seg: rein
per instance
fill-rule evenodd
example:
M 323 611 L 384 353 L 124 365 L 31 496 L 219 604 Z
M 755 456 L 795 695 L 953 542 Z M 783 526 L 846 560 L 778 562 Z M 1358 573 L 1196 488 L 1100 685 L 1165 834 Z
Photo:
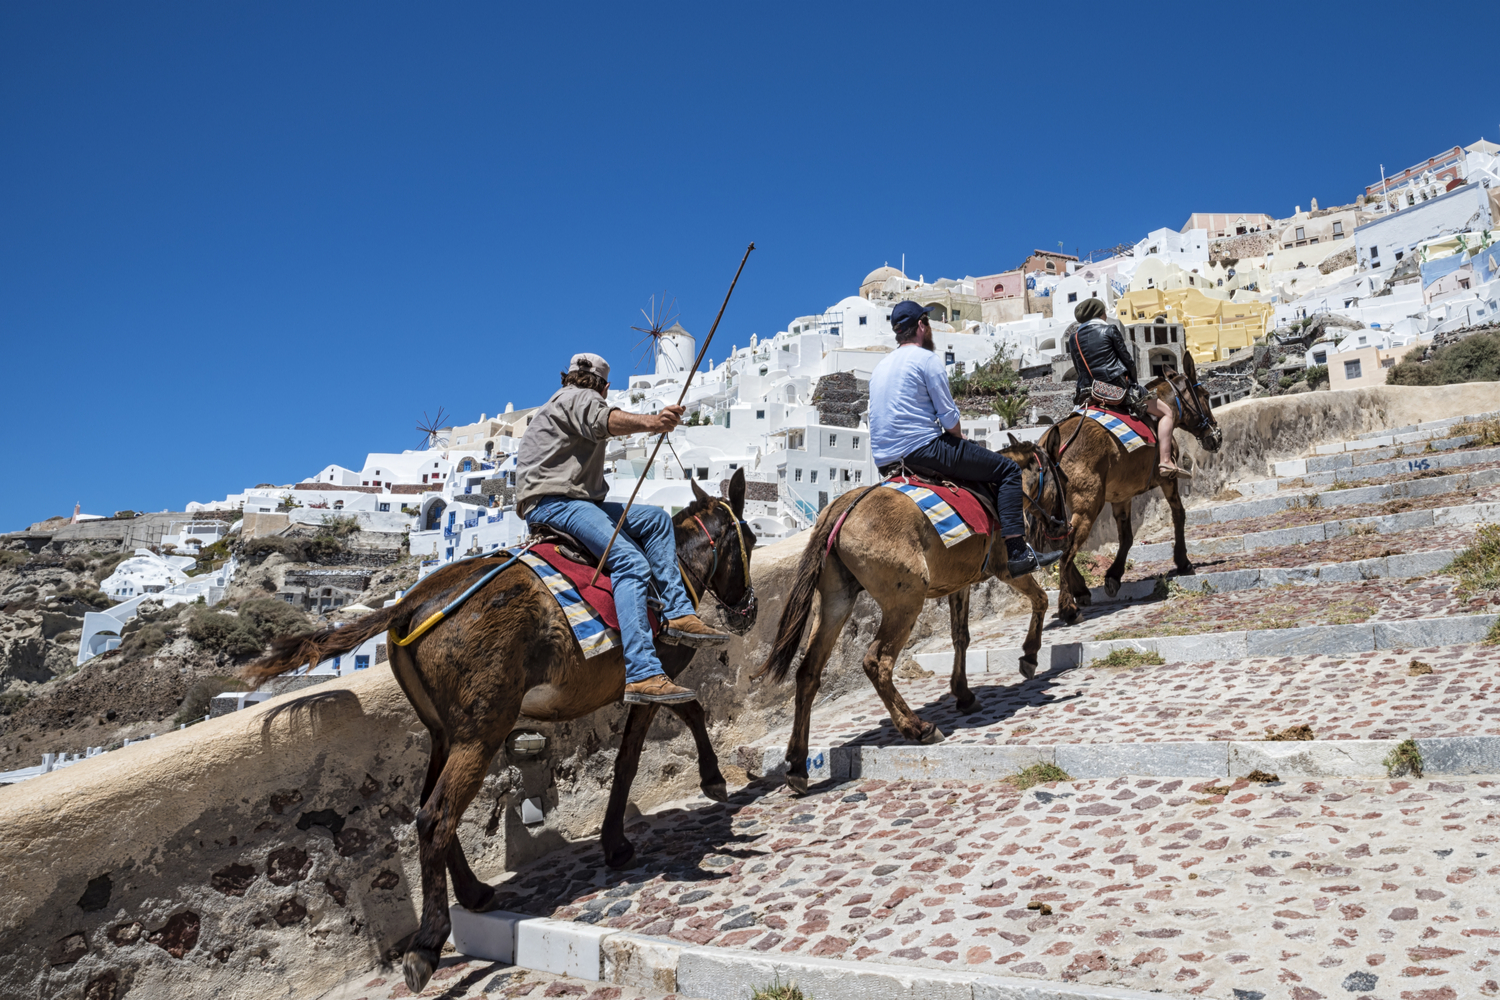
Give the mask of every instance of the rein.
M 680 558 L 678 562 L 683 581 L 695 610 L 700 604 L 702 595 L 712 596 L 726 616 L 731 616 L 730 621 L 746 622 L 756 611 L 753 587 L 750 582 L 748 549 L 744 537 L 745 523 L 727 502 L 719 500 L 716 505 L 723 508 L 733 522 L 740 550 L 746 589 L 745 597 L 735 606 L 728 605 L 712 588 L 712 581 L 717 571 L 719 556 L 716 540 L 698 515 L 692 515 L 692 519 L 703 532 L 709 544 L 713 558 L 708 573 L 694 585 L 696 576 Z

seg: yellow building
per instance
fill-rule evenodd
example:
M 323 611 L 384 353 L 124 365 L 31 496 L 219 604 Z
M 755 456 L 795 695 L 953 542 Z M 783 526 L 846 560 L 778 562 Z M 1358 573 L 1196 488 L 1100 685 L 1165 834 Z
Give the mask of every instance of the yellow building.
M 1223 360 L 1238 350 L 1250 347 L 1256 339 L 1265 335 L 1274 310 L 1272 304 L 1255 301 L 1236 302 L 1209 295 L 1194 287 L 1168 289 L 1152 288 L 1133 290 L 1116 301 L 1117 314 L 1122 322 L 1129 323 L 1165 316 L 1168 322 L 1181 324 L 1195 361 L 1204 362 Z

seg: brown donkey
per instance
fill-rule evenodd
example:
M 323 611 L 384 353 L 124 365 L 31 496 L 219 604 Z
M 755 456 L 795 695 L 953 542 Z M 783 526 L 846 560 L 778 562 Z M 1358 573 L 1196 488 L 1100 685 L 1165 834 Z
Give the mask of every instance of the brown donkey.
M 1062 419 L 1038 444 L 1062 470 L 1071 517 L 1071 530 L 1061 567 L 1057 617 L 1072 625 L 1082 617 L 1077 606 L 1090 604 L 1089 587 L 1074 563 L 1106 501 L 1112 505 L 1119 538 L 1118 553 L 1106 573 L 1105 590 L 1112 597 L 1118 592 L 1133 538 L 1130 513 L 1133 498 L 1154 488 L 1160 488 L 1170 508 L 1174 529 L 1174 560 L 1178 574 L 1192 574 L 1185 538 L 1185 514 L 1176 479 L 1163 479 L 1158 472 L 1157 449 L 1149 446 L 1127 453 L 1110 432 L 1091 419 L 1075 414 Z M 1178 427 L 1194 435 L 1207 452 L 1218 451 L 1223 435 L 1213 416 L 1208 394 L 1199 384 L 1191 353 L 1184 352 L 1184 374 L 1169 371 L 1145 387 L 1178 413 Z
M 472 873 L 456 834 L 460 819 L 479 790 L 490 764 L 520 716 L 549 721 L 575 719 L 620 702 L 626 671 L 620 649 L 584 659 L 560 605 L 531 569 L 518 563 L 497 575 L 410 646 L 389 645 L 391 670 L 432 738 L 431 757 L 416 817 L 424 898 L 420 925 L 404 957 L 405 984 L 415 994 L 429 981 L 450 930 L 446 868 L 459 904 L 477 912 L 494 907 L 494 891 Z M 695 502 L 674 517 L 679 559 L 692 593 L 710 592 L 727 607 L 726 625 L 741 635 L 753 625 L 757 607 L 747 565 L 756 539 L 743 520 L 745 481 L 742 469 L 730 481 L 728 502 L 707 496 L 694 481 Z M 344 627 L 275 640 L 270 654 L 244 668 L 243 676 L 254 683 L 347 652 L 385 629 L 395 638 L 407 635 L 508 558 L 501 553 L 447 565 L 420 582 L 397 604 Z M 623 831 L 624 810 L 649 727 L 659 706 L 635 704 L 629 709 L 601 834 L 606 863 L 622 868 L 635 854 Z M 667 706 L 691 728 L 699 755 L 700 787 L 709 797 L 723 802 L 728 794 L 707 732 L 705 712 L 697 701 Z M 675 678 L 693 658 L 694 649 L 678 646 L 657 647 L 667 674 Z
M 968 634 L 969 586 L 986 578 L 984 563 L 992 545 L 997 545 L 997 576 L 1031 601 L 1031 621 L 1018 668 L 1025 678 L 1034 677 L 1047 598 L 1031 575 L 1011 579 L 1005 569 L 1005 551 L 997 535 L 973 536 L 948 549 L 926 516 L 909 497 L 895 490 L 878 486 L 843 494 L 821 513 L 801 559 L 770 656 L 760 672 L 780 681 L 788 675 L 810 615 L 813 620 L 812 637 L 796 673 L 795 718 L 787 752 L 787 784 L 799 794 L 808 788 L 807 756 L 811 711 L 824 668 L 862 590 L 869 592 L 881 609 L 881 622 L 863 660 L 864 669 L 885 705 L 896 729 L 909 739 L 932 744 L 945 738 L 935 725 L 916 716 L 893 685 L 892 671 L 927 598 L 949 597 L 955 652 L 951 689 L 961 711 L 972 711 L 979 703 L 968 686 L 964 666 Z M 1002 453 L 1018 463 L 1029 482 L 1042 478 L 1047 460 L 1032 444 L 1012 439 Z M 1054 473 L 1042 489 L 1041 505 L 1061 507 L 1060 479 Z M 1034 545 L 1042 519 L 1027 514 Z M 840 527 L 831 547 L 828 541 L 836 525 Z

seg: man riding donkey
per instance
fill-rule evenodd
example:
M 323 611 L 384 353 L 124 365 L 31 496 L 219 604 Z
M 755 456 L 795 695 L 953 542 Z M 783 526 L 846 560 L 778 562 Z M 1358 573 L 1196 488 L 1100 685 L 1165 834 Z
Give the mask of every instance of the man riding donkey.
M 625 703 L 681 703 L 695 699 L 695 691 L 676 685 L 666 675 L 654 647 L 647 602 L 654 587 L 666 619 L 665 641 L 695 647 L 729 642 L 731 635 L 709 628 L 696 614 L 680 577 L 673 522 L 662 508 L 646 505 L 632 506 L 627 515 L 624 504 L 605 502 L 608 488 L 603 475 L 607 438 L 641 433 L 664 434 L 676 428 L 685 409 L 679 405 L 668 406 L 655 414 L 632 414 L 606 404 L 609 366 L 598 354 L 574 354 L 559 390 L 533 415 L 517 452 L 517 510 L 530 526 L 545 525 L 570 535 L 598 557 L 604 552 L 617 522 L 625 516 L 604 571 L 610 574 L 626 664 Z
M 870 426 L 872 454 L 882 474 L 888 476 L 902 469 L 934 479 L 959 479 L 993 486 L 1011 577 L 1019 577 L 1061 559 L 1061 551 L 1039 556 L 1025 539 L 1022 474 L 1015 461 L 963 437 L 959 410 L 953 399 L 944 366 L 937 358 L 926 308 L 908 299 L 897 304 L 890 317 L 898 347 L 877 365 L 870 380 Z
M 1092 398 L 1109 406 L 1122 408 L 1143 419 L 1156 418 L 1159 459 L 1158 475 L 1165 479 L 1191 476 L 1176 465 L 1172 457 L 1174 417 L 1173 409 L 1156 395 L 1148 394 L 1137 380 L 1136 363 L 1126 346 L 1118 324 L 1107 321 L 1104 301 L 1092 296 L 1080 303 L 1074 311 L 1077 325 L 1070 337 L 1065 337 L 1067 348 L 1078 376 L 1074 405 L 1082 405 Z

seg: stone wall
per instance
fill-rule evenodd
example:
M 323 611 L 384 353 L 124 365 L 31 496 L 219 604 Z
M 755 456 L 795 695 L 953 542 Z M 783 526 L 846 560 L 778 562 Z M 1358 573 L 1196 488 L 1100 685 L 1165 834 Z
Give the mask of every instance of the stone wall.
M 0 789 L 0 954 L 0 996 L 60 996 L 107 1000 L 124 996 L 213 995 L 222 999 L 310 996 L 375 965 L 416 925 L 416 851 L 412 821 L 429 741 L 387 670 L 376 668 L 92 759 L 46 777 Z M 624 711 L 617 706 L 573 723 L 528 726 L 548 735 L 550 750 L 535 761 L 496 760 L 460 832 L 476 869 L 486 877 L 573 840 L 592 838 L 602 815 Z M 1386 387 L 1241 402 L 1219 411 L 1226 447 L 1212 457 L 1187 444 L 1197 475 L 1192 489 L 1211 495 L 1232 475 L 1264 472 L 1266 460 L 1293 457 L 1311 444 L 1416 421 L 1493 409 L 1495 383 L 1439 387 Z M 755 552 L 755 580 L 763 602 L 757 627 L 722 653 L 702 652 L 683 678 L 702 693 L 725 772 L 735 781 L 732 750 L 788 721 L 792 688 L 749 679 L 766 655 L 805 538 L 796 537 Z M 664 712 L 651 734 L 632 800 L 642 810 L 696 789 L 692 739 Z M 868 683 L 858 663 L 878 624 L 868 596 L 861 600 L 824 677 L 823 697 L 861 689 Z M 975 593 L 974 617 L 1019 607 L 1008 588 L 992 582 Z M 912 638 L 919 642 L 948 629 L 946 601 L 929 602 Z M 547 819 L 536 827 L 521 826 L 516 808 L 522 797 L 541 798 Z

